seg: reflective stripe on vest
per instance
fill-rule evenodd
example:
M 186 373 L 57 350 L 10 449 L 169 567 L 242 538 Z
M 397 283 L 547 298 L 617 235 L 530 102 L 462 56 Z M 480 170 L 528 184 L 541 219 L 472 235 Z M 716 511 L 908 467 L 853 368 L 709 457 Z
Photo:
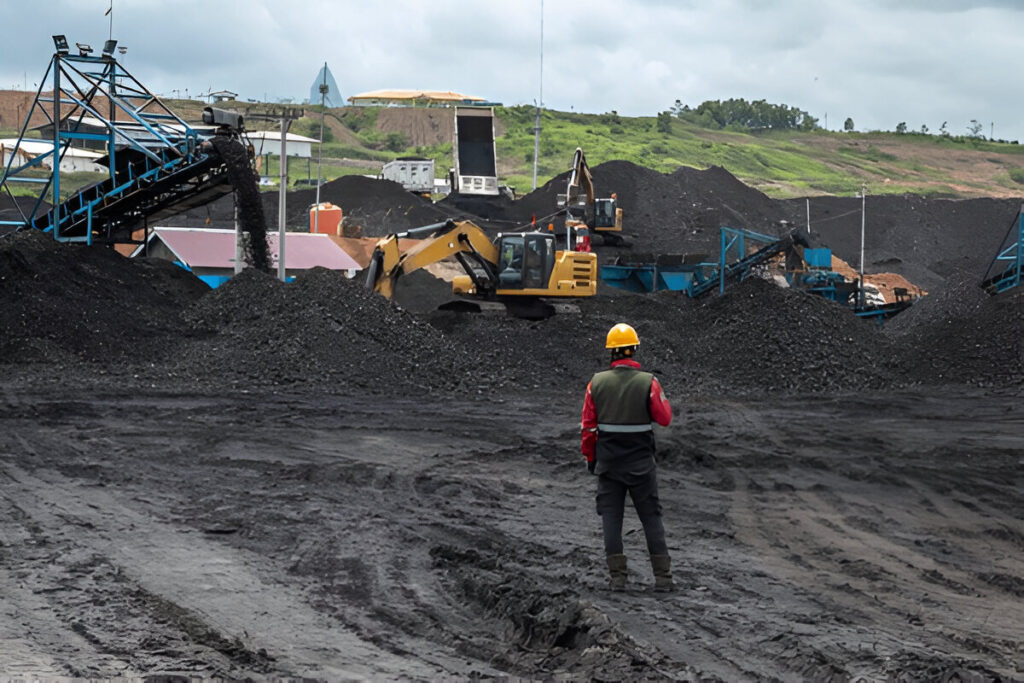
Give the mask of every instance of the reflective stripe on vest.
M 598 432 L 639 433 L 653 430 L 651 423 L 645 424 L 604 424 L 598 423 Z

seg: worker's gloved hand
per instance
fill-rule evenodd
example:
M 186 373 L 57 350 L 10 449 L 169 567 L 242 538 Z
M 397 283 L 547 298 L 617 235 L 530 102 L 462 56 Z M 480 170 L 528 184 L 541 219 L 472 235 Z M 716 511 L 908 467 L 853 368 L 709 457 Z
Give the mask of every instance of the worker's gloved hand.
M 587 469 L 590 474 L 595 474 L 596 460 L 595 458 L 594 460 L 588 461 L 587 464 Z

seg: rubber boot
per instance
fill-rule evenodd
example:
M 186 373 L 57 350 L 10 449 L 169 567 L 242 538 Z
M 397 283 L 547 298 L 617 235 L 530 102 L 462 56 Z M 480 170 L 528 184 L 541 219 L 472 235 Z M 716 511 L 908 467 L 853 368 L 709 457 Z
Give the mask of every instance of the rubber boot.
M 614 554 L 606 556 L 610 576 L 608 588 L 613 591 L 624 591 L 626 587 L 626 583 L 628 574 L 627 565 L 627 557 L 623 554 Z
M 667 592 L 672 591 L 676 588 L 671 575 L 671 561 L 669 555 L 651 555 L 651 562 L 655 581 L 654 590 L 661 592 Z

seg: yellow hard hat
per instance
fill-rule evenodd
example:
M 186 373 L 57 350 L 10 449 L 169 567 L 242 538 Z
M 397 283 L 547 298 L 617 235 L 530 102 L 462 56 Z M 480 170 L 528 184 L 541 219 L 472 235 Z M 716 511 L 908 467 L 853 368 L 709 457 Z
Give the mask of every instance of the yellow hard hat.
M 635 346 L 639 345 L 639 338 L 634 328 L 628 324 L 618 323 L 608 332 L 606 342 L 606 348 L 611 349 Z

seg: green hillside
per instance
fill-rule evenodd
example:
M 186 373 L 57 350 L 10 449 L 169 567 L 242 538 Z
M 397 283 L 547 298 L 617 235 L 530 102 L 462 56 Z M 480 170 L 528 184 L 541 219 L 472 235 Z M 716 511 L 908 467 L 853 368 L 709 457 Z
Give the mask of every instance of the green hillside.
M 576 146 L 583 148 L 592 167 L 609 160 L 625 160 L 663 172 L 671 172 L 683 165 L 698 168 L 720 165 L 747 183 L 774 197 L 857 194 L 863 184 L 871 194 L 885 193 L 959 197 L 1024 195 L 1024 146 L 1003 142 L 991 142 L 979 137 L 886 132 L 834 132 L 822 130 L 749 131 L 709 129 L 664 113 L 660 117 L 624 117 L 614 113 L 588 114 L 547 111 L 542 114 L 538 185 L 567 170 Z M 346 143 L 325 143 L 324 157 L 371 159 L 378 162 L 411 153 L 436 159 L 439 178 L 451 164 L 451 143 L 402 147 L 402 133 L 384 133 L 375 128 L 376 109 L 349 110 L 335 119 L 356 135 Z M 501 181 L 514 187 L 521 194 L 532 189 L 535 110 L 531 107 L 500 107 L 496 109 L 498 132 L 497 151 Z M 356 171 L 338 168 L 337 173 Z
M 626 160 L 666 173 L 684 165 L 699 168 L 720 165 L 750 185 L 776 198 L 826 194 L 853 195 L 864 185 L 870 193 L 913 193 L 955 196 L 1024 196 L 1024 147 L 974 138 L 913 134 L 812 131 L 762 131 L 756 133 L 705 129 L 672 116 L 660 131 L 657 117 L 628 118 L 613 114 L 591 115 L 544 111 L 538 170 L 538 185 L 568 168 L 575 146 L 583 147 L 591 166 L 614 159 Z M 496 114 L 506 130 L 497 143 L 500 170 L 508 184 L 528 191 L 532 186 L 532 173 L 534 110 L 520 107 L 499 109 Z
M 666 173 L 685 165 L 701 169 L 714 165 L 724 167 L 746 183 L 776 198 L 822 195 L 855 195 L 863 184 L 870 194 L 915 194 L 954 197 L 1024 197 L 1024 146 L 1013 143 L 988 141 L 982 137 L 886 132 L 833 132 L 812 127 L 808 130 L 749 130 L 733 127 L 709 128 L 664 112 L 653 117 L 624 117 L 615 113 L 595 114 L 543 111 L 537 185 L 567 170 L 577 145 L 585 150 L 591 168 L 609 160 L 625 160 Z M 384 162 L 401 156 L 416 155 L 436 159 L 437 177 L 444 177 L 452 162 L 452 145 L 440 135 L 422 145 L 410 142 L 423 137 L 422 130 L 381 130 L 380 109 L 346 107 L 327 111 L 320 175 L 327 180 L 350 174 L 376 175 Z M 500 180 L 522 194 L 532 190 L 535 110 L 531 107 L 497 107 L 496 116 L 498 165 Z M 291 131 L 319 139 L 320 135 L 319 107 L 306 107 L 306 116 L 294 122 Z M 290 182 L 317 176 L 316 147 L 313 160 L 293 160 L 288 167 Z M 167 103 L 189 120 L 197 119 L 202 103 L 171 100 Z M 278 159 L 261 160 L 261 174 L 273 177 L 279 173 Z M 420 110 L 423 118 L 441 115 L 438 110 Z M 68 189 L 93 180 L 85 177 L 64 187 Z M 0 135 L 16 135 L 16 131 L 0 131 Z M 417 114 L 407 117 L 414 127 Z

